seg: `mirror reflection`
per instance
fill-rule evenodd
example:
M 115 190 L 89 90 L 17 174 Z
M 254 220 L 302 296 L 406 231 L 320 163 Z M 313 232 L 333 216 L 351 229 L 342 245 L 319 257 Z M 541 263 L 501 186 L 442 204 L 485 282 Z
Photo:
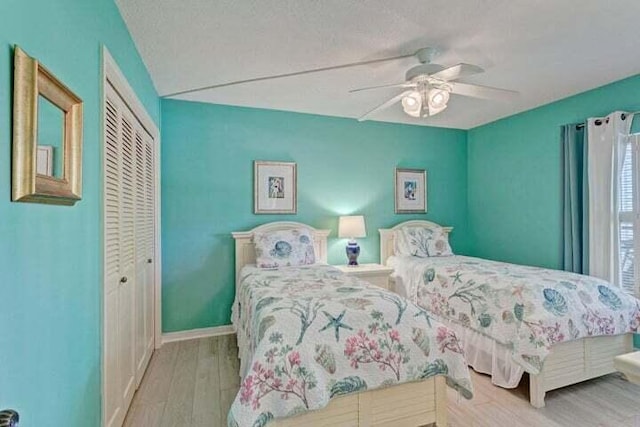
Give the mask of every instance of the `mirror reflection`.
M 63 178 L 63 171 L 64 149 L 63 145 L 64 137 L 64 112 L 40 94 L 38 97 L 38 116 L 37 153 L 36 170 L 37 174 L 49 176 L 57 178 Z

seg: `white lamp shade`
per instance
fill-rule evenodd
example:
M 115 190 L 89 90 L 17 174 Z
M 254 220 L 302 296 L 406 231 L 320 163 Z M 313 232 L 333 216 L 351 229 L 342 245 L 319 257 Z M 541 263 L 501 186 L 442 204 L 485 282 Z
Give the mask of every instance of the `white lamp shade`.
M 339 238 L 361 238 L 366 237 L 366 231 L 365 226 L 364 217 L 360 215 L 354 216 L 343 216 L 339 217 L 339 231 L 338 229 Z

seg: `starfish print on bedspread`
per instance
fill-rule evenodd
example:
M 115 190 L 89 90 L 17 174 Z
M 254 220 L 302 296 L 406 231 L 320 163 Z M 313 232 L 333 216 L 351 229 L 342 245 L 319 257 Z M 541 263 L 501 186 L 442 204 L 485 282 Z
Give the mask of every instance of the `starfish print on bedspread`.
M 334 328 L 335 332 L 336 341 L 339 342 L 339 329 L 344 328 L 349 330 L 353 330 L 353 328 L 342 322 L 342 320 L 346 312 L 346 308 L 341 314 L 336 317 L 333 316 L 324 310 L 323 313 L 329 320 L 329 323 L 319 330 L 320 333 L 332 327 Z

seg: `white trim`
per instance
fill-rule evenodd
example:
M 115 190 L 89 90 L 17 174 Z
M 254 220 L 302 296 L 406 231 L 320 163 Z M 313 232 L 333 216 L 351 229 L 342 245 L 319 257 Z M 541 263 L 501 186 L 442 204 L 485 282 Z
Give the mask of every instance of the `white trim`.
M 145 129 L 151 136 L 155 143 L 155 187 L 156 191 L 155 204 L 155 253 L 153 258 L 155 263 L 154 316 L 154 347 L 159 349 L 162 344 L 161 294 L 162 286 L 161 238 L 160 227 L 161 210 L 160 191 L 160 169 L 161 135 L 158 127 L 149 114 L 105 45 L 101 45 L 102 62 L 101 109 L 101 142 L 102 146 L 100 163 L 102 180 L 104 180 L 104 153 L 105 139 L 104 107 L 106 103 L 106 86 L 110 84 L 115 89 L 132 111 Z M 102 288 L 102 298 L 101 317 L 102 321 L 101 340 L 101 419 L 104 423 L 105 371 L 104 352 L 105 320 L 105 288 L 103 283 Z M 102 207 L 100 211 L 104 240 L 104 181 L 102 187 Z M 105 251 L 103 245 L 100 249 L 102 253 L 103 282 L 104 276 Z
M 202 338 L 234 334 L 235 332 L 233 325 L 224 325 L 220 326 L 195 329 L 183 331 L 163 333 L 162 336 L 162 343 L 163 345 L 167 343 Z

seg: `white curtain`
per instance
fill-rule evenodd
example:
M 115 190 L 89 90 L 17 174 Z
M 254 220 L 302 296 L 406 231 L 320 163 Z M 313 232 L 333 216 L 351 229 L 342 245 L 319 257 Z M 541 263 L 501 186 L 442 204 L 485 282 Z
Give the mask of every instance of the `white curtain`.
M 618 226 L 617 185 L 622 158 L 619 154 L 622 142 L 628 137 L 632 120 L 628 113 L 617 111 L 605 117 L 587 119 L 587 143 L 588 161 L 587 165 L 588 187 L 588 210 L 589 274 L 603 279 L 615 284 L 619 284 L 618 253 L 618 241 L 619 237 Z

